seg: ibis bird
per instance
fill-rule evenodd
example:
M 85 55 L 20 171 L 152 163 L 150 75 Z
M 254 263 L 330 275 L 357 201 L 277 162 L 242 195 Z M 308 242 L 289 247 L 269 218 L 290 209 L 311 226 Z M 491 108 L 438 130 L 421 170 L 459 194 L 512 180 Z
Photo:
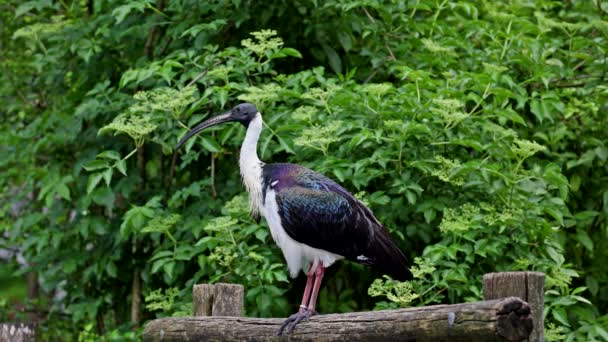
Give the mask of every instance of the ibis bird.
M 290 275 L 294 279 L 301 270 L 308 276 L 302 301 L 298 312 L 287 318 L 277 334 L 291 333 L 299 322 L 316 314 L 315 305 L 325 270 L 337 260 L 343 259 L 375 267 L 396 279 L 403 280 L 411 278 L 407 259 L 386 230 L 369 208 L 334 181 L 305 167 L 287 163 L 266 164 L 259 160 L 257 153 L 257 143 L 263 127 L 262 115 L 252 103 L 242 103 L 225 113 L 205 121 L 191 129 L 176 145 L 176 151 L 191 137 L 209 127 L 228 122 L 238 122 L 246 126 L 246 134 L 240 150 L 239 165 L 243 182 L 249 194 L 249 205 L 252 215 L 257 219 L 264 217 L 268 224 L 273 239 L 280 248 L 287 263 Z

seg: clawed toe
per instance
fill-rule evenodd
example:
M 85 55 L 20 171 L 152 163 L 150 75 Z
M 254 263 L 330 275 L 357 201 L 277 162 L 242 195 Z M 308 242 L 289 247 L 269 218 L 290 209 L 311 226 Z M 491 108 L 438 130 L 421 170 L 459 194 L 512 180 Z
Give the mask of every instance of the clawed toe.
M 283 323 L 277 334 L 278 336 L 282 336 L 284 332 L 288 334 L 292 333 L 295 328 L 297 324 L 303 320 L 307 319 L 316 314 L 316 312 L 307 308 L 301 308 L 299 312 L 288 317 Z
M 292 333 L 296 326 L 299 322 L 305 319 L 307 319 L 314 315 L 314 312 L 311 310 L 307 310 L 302 314 L 298 314 L 297 318 L 292 323 L 288 325 L 287 330 L 287 334 L 288 334 Z

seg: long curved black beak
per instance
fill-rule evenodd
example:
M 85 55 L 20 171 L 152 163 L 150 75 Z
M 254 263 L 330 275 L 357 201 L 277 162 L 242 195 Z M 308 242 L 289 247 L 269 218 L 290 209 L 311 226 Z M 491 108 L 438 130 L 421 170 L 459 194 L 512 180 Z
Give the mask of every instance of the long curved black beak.
M 236 120 L 232 116 L 232 111 L 228 112 L 212 118 L 201 123 L 189 131 L 178 143 L 175 148 L 175 152 L 188 140 L 193 136 L 203 130 L 212 126 L 227 122 Z

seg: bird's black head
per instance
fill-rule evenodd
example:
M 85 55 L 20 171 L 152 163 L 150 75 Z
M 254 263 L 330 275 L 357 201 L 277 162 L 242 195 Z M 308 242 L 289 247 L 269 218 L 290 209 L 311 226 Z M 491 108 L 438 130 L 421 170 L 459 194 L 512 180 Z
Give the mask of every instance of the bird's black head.
M 234 121 L 240 122 L 242 124 L 246 127 L 248 127 L 250 122 L 255 118 L 258 113 L 256 106 L 250 103 L 243 103 L 238 105 L 231 110 L 225 113 L 207 120 L 194 127 L 179 141 L 175 148 L 177 150 L 190 138 L 201 131 L 212 126 L 227 122 Z
M 239 122 L 248 128 L 249 123 L 254 119 L 258 112 L 256 106 L 250 103 L 243 103 L 238 105 L 231 110 L 231 116 L 234 120 Z

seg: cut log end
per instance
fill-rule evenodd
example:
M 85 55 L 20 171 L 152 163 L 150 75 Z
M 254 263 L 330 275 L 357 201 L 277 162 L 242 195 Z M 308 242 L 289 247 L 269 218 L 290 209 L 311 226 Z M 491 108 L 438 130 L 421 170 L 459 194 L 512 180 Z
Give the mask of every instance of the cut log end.
M 528 341 L 533 342 L 544 342 L 544 322 L 543 317 L 544 295 L 544 274 L 539 272 L 502 272 L 500 273 L 492 273 L 484 275 L 483 280 L 483 290 L 484 300 L 490 300 L 514 296 L 520 298 L 524 301 L 529 304 L 528 309 L 532 309 L 530 315 L 533 326 L 532 331 L 529 337 Z M 525 325 L 514 325 L 515 327 L 524 328 L 530 323 L 526 321 Z
M 514 297 L 506 299 L 502 309 L 498 310 L 497 315 L 497 334 L 509 341 L 523 341 L 530 335 L 533 329 L 533 321 L 531 317 L 531 309 L 529 305 L 518 298 Z

